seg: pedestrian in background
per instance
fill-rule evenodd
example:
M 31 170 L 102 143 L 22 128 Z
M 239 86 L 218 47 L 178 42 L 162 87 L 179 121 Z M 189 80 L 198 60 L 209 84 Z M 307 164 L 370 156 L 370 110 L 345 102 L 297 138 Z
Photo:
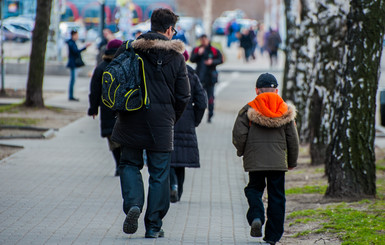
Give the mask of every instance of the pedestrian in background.
M 163 237 L 162 220 L 168 212 L 170 201 L 170 189 L 169 182 L 171 153 L 173 149 L 173 129 L 186 107 L 190 98 L 190 87 L 184 58 L 182 54 L 185 49 L 183 42 L 171 39 L 175 33 L 175 27 L 178 17 L 170 9 L 155 9 L 151 16 L 151 31 L 141 35 L 135 40 L 131 44 L 137 54 L 144 60 L 144 70 L 150 102 L 149 108 L 143 107 L 137 111 L 127 112 L 118 112 L 118 117 L 112 135 L 112 140 L 120 144 L 122 151 L 119 169 L 123 201 L 123 210 L 126 214 L 126 218 L 123 224 L 123 231 L 128 234 L 136 233 L 138 226 L 138 219 L 143 209 L 144 203 L 144 187 L 140 170 L 143 168 L 143 150 L 146 150 L 149 175 L 149 186 L 146 213 L 144 219 L 146 232 L 144 237 L 149 238 Z M 117 52 L 116 56 L 125 51 L 125 44 Z
M 76 80 L 77 72 L 77 68 L 81 67 L 85 65 L 82 59 L 81 52 L 83 52 L 88 47 L 92 44 L 88 43 L 87 42 L 86 46 L 81 49 L 78 49 L 76 42 L 79 38 L 78 33 L 76 30 L 72 30 L 71 33 L 71 38 L 67 41 L 68 49 L 68 61 L 67 66 L 70 70 L 70 74 L 69 93 L 69 100 L 72 101 L 79 101 L 79 99 L 74 97 L 74 87 Z
M 116 113 L 106 106 L 101 102 L 102 86 L 102 77 L 106 67 L 112 60 L 116 52 L 123 42 L 119 40 L 115 39 L 108 42 L 103 56 L 102 61 L 95 69 L 92 76 L 90 84 L 89 104 L 88 115 L 94 118 L 98 115 L 99 108 L 100 106 L 100 116 L 101 136 L 107 138 L 110 151 L 112 152 L 115 162 L 115 176 L 119 176 L 118 166 L 119 166 L 121 150 L 119 144 L 111 140 L 112 131 L 116 121 Z
M 269 54 L 270 62 L 270 66 L 277 65 L 278 63 L 278 52 L 279 46 L 282 41 L 278 31 L 276 31 L 271 28 L 269 28 L 269 30 L 265 35 L 265 47 Z
M 256 83 L 256 91 L 257 97 L 242 108 L 239 112 L 233 128 L 233 143 L 237 150 L 237 156 L 243 156 L 243 165 L 246 172 L 249 172 L 249 182 L 244 191 L 248 201 L 249 207 L 247 214 L 247 218 L 248 222 L 251 227 L 250 235 L 253 237 L 262 237 L 262 225 L 265 224 L 265 234 L 263 239 L 270 244 L 274 244 L 279 241 L 283 234 L 284 230 L 285 206 L 285 172 L 294 168 L 297 164 L 299 145 L 299 141 L 295 121 L 296 111 L 294 106 L 287 105 L 279 95 L 277 88 L 278 84 L 276 78 L 270 74 L 267 73 L 260 75 Z M 264 206 L 262 198 L 266 184 L 268 196 L 267 222 L 265 223 L 265 217 Z
M 216 69 L 217 65 L 222 64 L 223 62 L 223 58 L 221 52 L 217 49 L 211 45 L 210 41 L 207 35 L 204 34 L 199 38 L 200 42 L 200 46 L 194 48 L 191 54 L 190 61 L 197 64 L 196 71 L 201 82 L 203 86 L 206 91 L 208 99 L 208 108 L 209 112 L 207 121 L 210 123 L 214 114 L 214 89 L 215 85 L 218 81 L 218 73 Z
M 243 50 L 245 52 L 243 52 L 246 64 L 248 62 L 251 55 L 252 55 L 253 43 L 252 37 L 249 29 L 242 29 L 242 31 L 240 35 L 240 46 Z
M 109 42 L 115 39 L 115 37 L 111 30 L 107 28 L 106 28 L 102 30 L 103 35 L 102 39 L 98 45 L 98 53 L 97 58 L 96 56 L 97 61 L 96 65 L 100 64 L 103 60 L 103 56 L 105 55 L 105 51 L 108 43 Z
M 185 167 L 194 168 L 200 168 L 198 143 L 195 129 L 200 123 L 203 117 L 205 110 L 207 107 L 207 96 L 205 91 L 203 88 L 195 71 L 191 66 L 187 65 L 188 77 L 190 82 L 191 94 L 190 100 L 186 109 L 179 120 L 175 125 L 174 130 L 174 150 L 172 153 L 170 175 L 170 201 L 174 203 L 180 200 L 183 192 L 183 185 L 185 177 Z M 187 62 L 189 56 L 186 50 L 183 54 Z

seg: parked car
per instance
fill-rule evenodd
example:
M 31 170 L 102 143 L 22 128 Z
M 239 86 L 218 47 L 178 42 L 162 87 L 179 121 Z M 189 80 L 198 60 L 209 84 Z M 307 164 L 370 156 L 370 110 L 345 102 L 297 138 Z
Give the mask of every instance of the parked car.
M 32 36 L 32 33 L 28 31 L 22 30 L 24 29 L 19 29 L 10 24 L 3 23 L 3 40 L 10 40 L 20 42 L 25 42 L 31 40 Z
M 67 40 L 71 38 L 71 32 L 72 30 L 76 30 L 77 31 L 79 35 L 79 39 L 81 42 L 85 42 L 87 37 L 87 31 L 84 25 L 78 22 L 61 22 L 59 26 L 60 34 L 61 37 L 65 40 Z
M 31 17 L 23 16 L 18 16 L 16 17 L 10 17 L 6 19 L 4 19 L 4 24 L 9 24 L 13 26 L 18 29 L 30 32 L 34 31 L 33 30 L 35 25 L 35 21 Z

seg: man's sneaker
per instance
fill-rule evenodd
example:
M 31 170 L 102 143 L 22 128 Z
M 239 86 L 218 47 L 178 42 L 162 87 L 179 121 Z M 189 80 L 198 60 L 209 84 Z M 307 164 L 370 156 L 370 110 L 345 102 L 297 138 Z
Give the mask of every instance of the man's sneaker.
M 138 228 L 138 219 L 140 215 L 140 209 L 138 206 L 135 206 L 131 207 L 126 216 L 125 220 L 123 224 L 123 231 L 128 234 L 132 234 L 136 232 Z
M 153 238 L 164 237 L 164 233 L 163 229 L 161 229 L 158 231 L 150 230 L 146 231 L 145 236 L 145 238 Z
M 276 242 L 268 240 L 265 238 L 262 239 L 267 243 L 271 245 L 275 245 L 276 243 Z
M 262 223 L 260 219 L 259 218 L 255 218 L 252 223 L 251 225 L 251 229 L 250 234 L 252 237 L 260 237 L 262 236 L 262 232 L 261 227 L 262 229 Z

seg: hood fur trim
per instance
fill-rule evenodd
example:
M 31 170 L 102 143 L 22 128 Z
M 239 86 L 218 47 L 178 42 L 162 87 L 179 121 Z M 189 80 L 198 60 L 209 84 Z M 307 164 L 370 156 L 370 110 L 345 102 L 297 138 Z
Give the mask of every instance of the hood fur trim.
M 185 50 L 185 46 L 183 42 L 179 40 L 162 40 L 160 39 L 150 40 L 142 38 L 134 41 L 131 44 L 134 49 L 138 49 L 141 50 L 146 51 L 150 49 L 163 49 L 168 51 L 170 50 L 174 50 L 174 51 L 182 54 Z
M 281 117 L 273 118 L 267 117 L 263 115 L 262 114 L 251 107 L 248 109 L 247 114 L 249 120 L 259 125 L 271 128 L 277 128 L 282 126 L 288 123 L 296 118 L 296 109 L 294 105 L 292 105 L 288 104 L 288 109 Z

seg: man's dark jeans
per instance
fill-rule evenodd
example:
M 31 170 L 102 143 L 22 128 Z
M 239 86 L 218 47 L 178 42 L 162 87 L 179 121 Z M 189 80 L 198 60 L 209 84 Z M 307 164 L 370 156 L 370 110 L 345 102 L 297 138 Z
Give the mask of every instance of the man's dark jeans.
M 169 208 L 170 202 L 169 177 L 171 152 L 156 152 L 147 150 L 147 164 L 150 177 L 149 178 L 149 186 L 147 204 L 147 208 L 145 216 L 145 224 L 146 230 L 150 230 L 159 231 L 162 226 L 162 220 Z M 143 168 L 143 149 L 134 149 L 122 146 L 122 153 L 119 167 L 123 202 L 123 211 L 127 214 L 131 206 L 138 206 L 142 211 L 144 203 L 144 187 L 140 170 Z
M 283 234 L 284 230 L 285 208 L 285 172 L 281 171 L 257 171 L 255 172 L 249 172 L 249 183 L 244 189 L 249 205 L 249 209 L 247 213 L 247 219 L 250 225 L 255 218 L 260 218 L 263 225 L 265 221 L 264 207 L 262 199 L 263 193 L 266 186 L 266 180 L 267 182 L 268 203 L 267 212 L 267 220 L 265 230 L 265 239 L 271 241 L 279 241 Z

